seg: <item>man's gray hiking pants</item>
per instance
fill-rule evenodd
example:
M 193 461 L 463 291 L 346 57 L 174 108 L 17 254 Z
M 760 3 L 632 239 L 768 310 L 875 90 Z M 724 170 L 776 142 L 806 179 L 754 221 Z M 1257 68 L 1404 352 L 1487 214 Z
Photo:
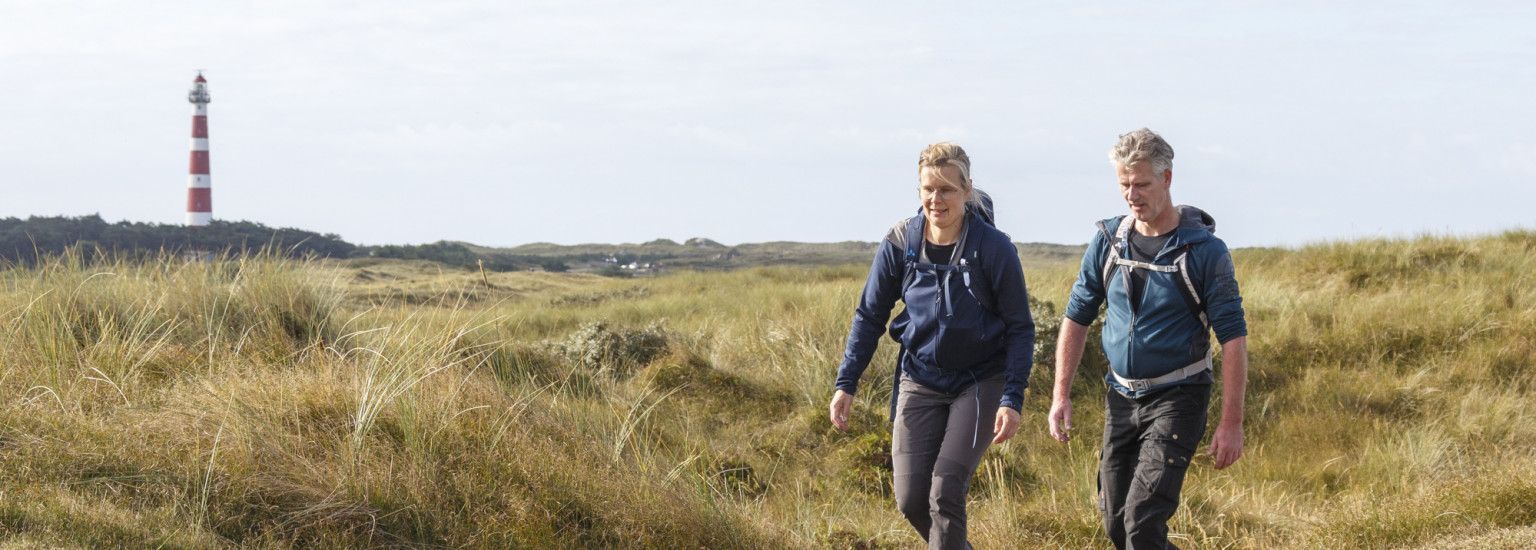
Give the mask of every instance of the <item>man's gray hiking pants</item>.
M 1182 484 L 1190 462 L 1205 431 L 1211 384 L 1186 384 L 1134 399 L 1125 397 L 1112 389 L 1106 392 L 1106 421 L 1099 475 L 1100 505 L 1107 534 L 1117 549 L 1160 549 L 1173 547 L 1167 540 L 1167 523 L 1178 506 Z
M 1000 375 L 979 382 L 958 394 L 947 394 L 934 390 L 903 377 L 900 382 L 895 418 L 892 452 L 895 496 L 899 510 L 928 543 L 930 549 L 963 549 L 971 547 L 967 541 L 966 501 L 970 480 L 993 436 L 995 418 L 1005 379 Z

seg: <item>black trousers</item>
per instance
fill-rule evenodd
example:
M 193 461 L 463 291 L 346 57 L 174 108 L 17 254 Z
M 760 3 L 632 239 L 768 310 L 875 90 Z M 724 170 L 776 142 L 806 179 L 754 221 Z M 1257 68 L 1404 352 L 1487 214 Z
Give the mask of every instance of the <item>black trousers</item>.
M 1190 462 L 1205 431 L 1211 384 L 1190 384 L 1178 386 L 1137 398 L 1127 398 L 1110 388 L 1106 396 L 1106 422 L 1099 474 L 1100 505 L 1107 534 L 1117 549 L 1158 549 L 1175 547 L 1167 542 L 1167 523 L 1177 508 L 1182 484 Z

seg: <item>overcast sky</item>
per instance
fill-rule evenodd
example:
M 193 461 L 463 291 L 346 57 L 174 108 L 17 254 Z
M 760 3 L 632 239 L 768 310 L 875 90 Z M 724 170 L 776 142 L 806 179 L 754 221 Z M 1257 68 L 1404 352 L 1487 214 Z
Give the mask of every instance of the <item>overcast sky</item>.
M 917 207 L 915 159 L 926 143 L 950 139 L 971 152 L 974 179 L 998 201 L 998 225 L 1019 241 L 1086 243 L 1095 220 L 1124 212 L 1105 153 L 1118 134 L 1145 125 L 1162 133 L 1176 149 L 1173 199 L 1211 211 L 1221 236 L 1234 246 L 1291 245 L 1368 236 L 1473 235 L 1536 224 L 1536 5 L 1528 2 L 1115 2 L 418 2 L 72 2 L 0 0 L 0 216 L 101 214 L 105 219 L 179 223 L 184 217 L 190 108 L 185 96 L 197 68 L 208 78 L 214 216 L 334 233 L 366 245 L 460 240 L 483 244 L 626 242 L 701 236 L 724 242 L 873 240 Z

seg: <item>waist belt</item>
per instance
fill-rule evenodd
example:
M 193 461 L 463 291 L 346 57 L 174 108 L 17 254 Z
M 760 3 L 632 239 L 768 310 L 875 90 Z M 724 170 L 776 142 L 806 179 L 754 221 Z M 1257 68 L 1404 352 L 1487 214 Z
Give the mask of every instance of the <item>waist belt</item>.
M 1186 379 L 1211 369 L 1212 365 L 1211 356 L 1206 356 L 1200 360 L 1187 366 L 1155 378 L 1141 379 L 1131 379 L 1125 378 L 1115 373 L 1113 369 L 1108 369 L 1111 375 L 1116 382 L 1134 391 L 1142 391 Z

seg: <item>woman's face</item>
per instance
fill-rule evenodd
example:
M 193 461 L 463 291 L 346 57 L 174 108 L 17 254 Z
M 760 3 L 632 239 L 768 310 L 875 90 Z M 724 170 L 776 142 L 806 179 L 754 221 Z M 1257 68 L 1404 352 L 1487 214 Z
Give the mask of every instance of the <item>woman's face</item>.
M 959 185 L 963 181 L 960 170 L 956 167 L 947 165 L 937 169 L 928 166 L 921 171 L 919 191 L 919 195 L 928 224 L 935 227 L 945 229 L 952 227 L 963 219 L 967 194 L 965 189 Z

